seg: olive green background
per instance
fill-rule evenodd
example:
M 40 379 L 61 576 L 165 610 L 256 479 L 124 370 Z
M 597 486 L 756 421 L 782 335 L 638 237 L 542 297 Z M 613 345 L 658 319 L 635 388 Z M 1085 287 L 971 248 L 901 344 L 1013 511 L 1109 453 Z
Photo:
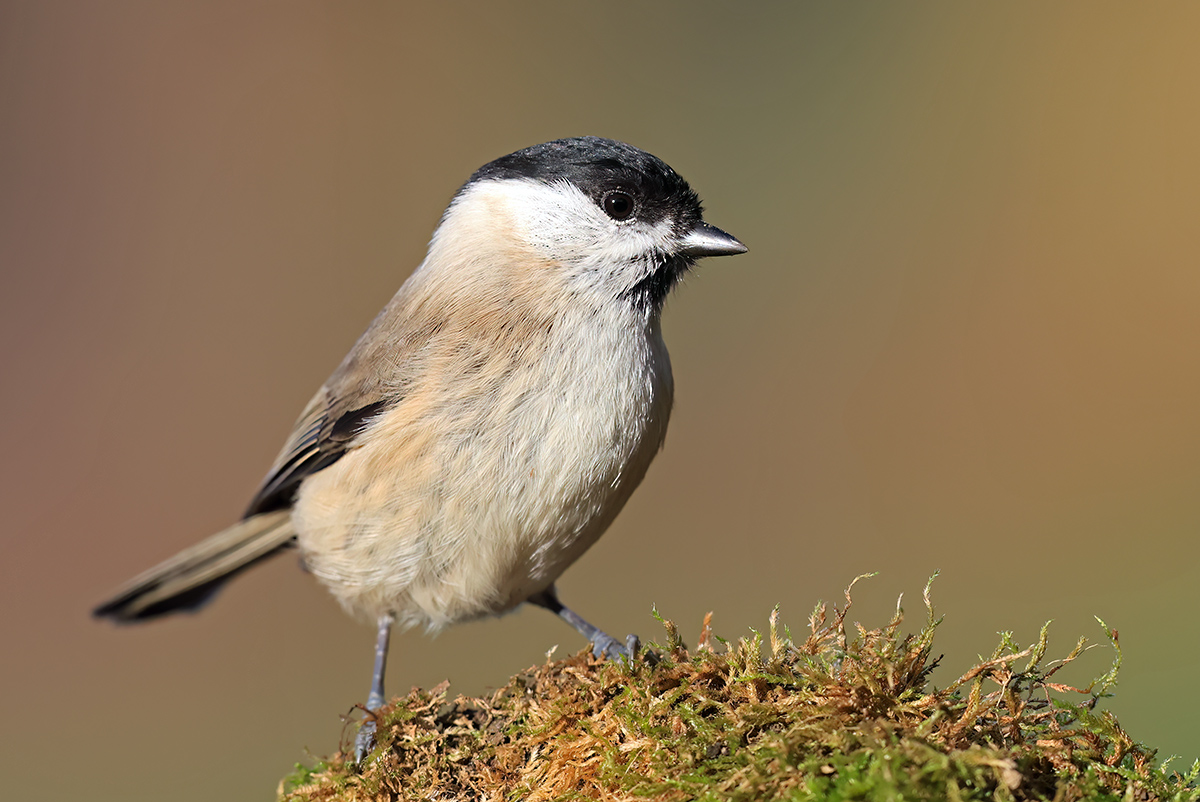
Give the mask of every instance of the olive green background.
M 677 407 L 665 451 L 608 535 L 561 579 L 563 599 L 615 634 L 659 635 L 652 604 L 694 638 L 708 609 L 725 638 L 764 626 L 772 605 L 797 629 L 817 599 L 835 599 L 856 573 L 882 571 L 861 587 L 853 618 L 880 624 L 902 591 L 914 623 L 925 578 L 940 568 L 933 595 L 943 611 L 941 683 L 991 649 L 1003 628 L 1027 641 L 1052 617 L 1052 650 L 1064 655 L 1080 633 L 1104 640 L 1093 614 L 1119 629 L 1127 660 L 1112 708 L 1135 737 L 1190 759 L 1200 756 L 1196 683 L 1200 481 L 1200 88 L 1200 6 L 1188 3 L 535 3 L 511 4 L 288 3 L 6 2 L 0 5 L 0 422 L 0 497 L 1 794 L 17 800 L 267 799 L 294 761 L 335 749 L 342 716 L 367 694 L 372 640 L 287 556 L 238 579 L 203 614 L 121 629 L 88 619 L 88 610 L 118 583 L 234 520 L 304 403 L 414 266 L 449 196 L 479 164 L 552 137 L 597 134 L 633 142 L 670 162 L 706 199 L 709 219 L 747 242 L 749 255 L 704 262 L 668 305 L 664 324 L 677 379 Z M 477 693 L 580 638 L 544 612 L 532 609 L 428 638 L 414 631 L 394 639 L 390 690 L 451 680 L 456 691 Z M 1108 666 L 1106 646 L 1059 676 L 1083 684 Z

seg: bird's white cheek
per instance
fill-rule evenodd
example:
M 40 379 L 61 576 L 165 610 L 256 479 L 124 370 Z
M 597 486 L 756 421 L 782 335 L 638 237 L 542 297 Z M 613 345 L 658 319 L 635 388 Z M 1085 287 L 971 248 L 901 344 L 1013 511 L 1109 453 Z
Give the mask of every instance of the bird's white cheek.
M 652 225 L 637 223 L 616 227 L 616 231 L 597 238 L 586 244 L 575 263 L 577 275 L 586 279 L 588 283 L 608 289 L 610 294 L 620 295 L 632 288 L 661 266 L 662 255 L 672 253 L 675 245 L 672 227 L 668 221 Z

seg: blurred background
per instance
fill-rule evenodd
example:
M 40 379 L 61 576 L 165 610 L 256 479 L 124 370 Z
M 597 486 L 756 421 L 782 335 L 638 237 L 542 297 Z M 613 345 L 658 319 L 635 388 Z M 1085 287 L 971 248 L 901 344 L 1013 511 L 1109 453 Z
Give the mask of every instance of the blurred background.
M 1126 660 L 1111 708 L 1135 738 L 1189 761 L 1197 756 L 1200 481 L 1200 147 L 1200 7 L 1190 4 L 923 4 L 517 3 L 507 4 L 62 2 L 0 3 L 0 426 L 5 458 L 0 463 L 0 664 L 5 795 L 20 800 L 269 799 L 293 763 L 336 750 L 344 716 L 368 691 L 373 633 L 352 620 L 287 556 L 235 581 L 203 614 L 121 629 L 90 620 L 88 610 L 120 582 L 235 520 L 272 460 L 300 409 L 415 265 L 450 195 L 482 163 L 531 143 L 592 133 L 629 141 L 666 159 L 705 197 L 709 219 L 747 242 L 749 255 L 704 263 L 668 305 L 664 322 L 677 380 L 677 405 L 666 449 L 609 534 L 559 582 L 564 600 L 613 633 L 660 637 L 653 604 L 694 642 L 706 610 L 727 639 L 764 627 L 772 605 L 798 630 L 817 599 L 836 600 L 855 574 L 882 571 L 859 588 L 852 618 L 878 626 L 903 591 L 913 627 L 923 619 L 919 590 L 936 569 L 943 685 L 993 648 L 1001 629 L 1028 643 L 1053 618 L 1051 653 L 1064 656 L 1080 634 L 1104 642 L 1095 614 L 1120 630 Z M 393 640 L 390 691 L 451 680 L 453 692 L 484 693 L 558 645 L 562 655 L 584 644 L 544 611 L 529 610 L 428 638 L 414 631 Z M 1083 686 L 1110 664 L 1105 645 L 1059 677 Z

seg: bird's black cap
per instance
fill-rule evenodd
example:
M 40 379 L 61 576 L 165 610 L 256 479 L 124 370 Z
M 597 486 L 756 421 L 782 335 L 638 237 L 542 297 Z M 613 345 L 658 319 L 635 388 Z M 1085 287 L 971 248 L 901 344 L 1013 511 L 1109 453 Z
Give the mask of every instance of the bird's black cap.
M 483 180 L 528 179 L 549 183 L 568 181 L 598 203 L 611 191 L 620 190 L 630 193 L 638 202 L 638 218 L 651 223 L 671 218 L 680 232 L 688 231 L 702 221 L 702 209 L 699 198 L 684 179 L 662 160 L 631 145 L 602 137 L 588 136 L 557 140 L 537 145 L 509 154 L 485 165 L 474 173 L 462 189 Z

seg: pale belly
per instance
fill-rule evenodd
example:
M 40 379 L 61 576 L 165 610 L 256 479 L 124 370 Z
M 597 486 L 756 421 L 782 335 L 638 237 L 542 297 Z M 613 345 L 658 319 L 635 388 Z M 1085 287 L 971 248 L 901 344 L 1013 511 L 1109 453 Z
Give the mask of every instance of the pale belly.
M 391 611 L 400 625 L 422 625 L 434 631 L 454 622 L 506 611 L 548 586 L 605 531 L 644 476 L 665 435 L 671 404 L 670 368 L 660 339 L 661 355 L 634 372 L 615 370 L 586 382 L 537 383 L 521 377 L 480 396 L 480 403 L 451 405 L 433 393 L 413 396 L 377 420 L 359 448 L 303 482 L 292 512 L 299 543 L 307 565 L 350 612 L 369 618 Z

